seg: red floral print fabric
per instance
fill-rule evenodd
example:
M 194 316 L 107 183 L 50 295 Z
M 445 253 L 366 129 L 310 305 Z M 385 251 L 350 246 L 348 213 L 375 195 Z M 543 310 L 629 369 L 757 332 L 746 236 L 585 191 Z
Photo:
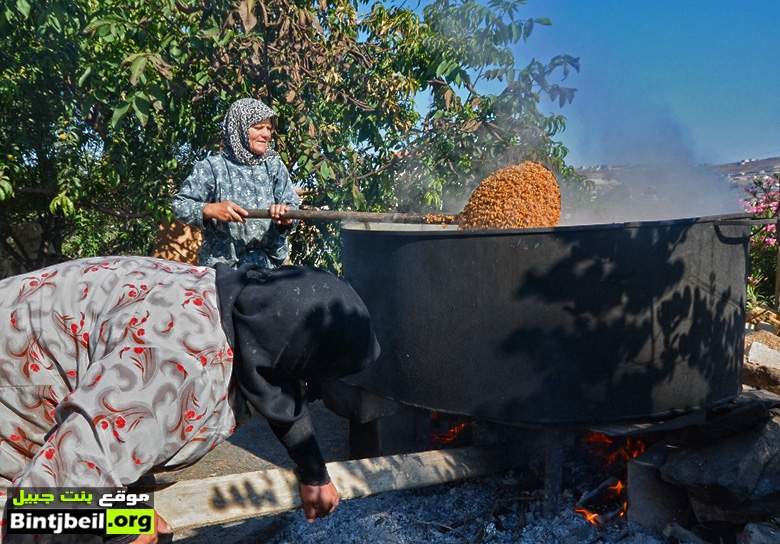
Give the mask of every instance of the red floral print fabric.
M 227 397 L 234 356 L 219 322 L 213 270 L 146 257 L 107 257 L 76 260 L 0 281 L 0 488 L 10 485 L 31 486 L 119 486 L 131 483 L 150 470 L 192 464 L 234 432 L 235 418 Z

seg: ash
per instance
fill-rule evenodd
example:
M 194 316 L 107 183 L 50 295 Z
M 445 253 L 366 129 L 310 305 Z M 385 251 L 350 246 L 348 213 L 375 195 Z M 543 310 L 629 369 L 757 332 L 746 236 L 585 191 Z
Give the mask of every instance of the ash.
M 660 544 L 664 541 L 629 526 L 624 520 L 616 520 L 601 529 L 592 526 L 573 511 L 575 498 L 565 491 L 561 511 L 552 520 L 542 517 L 542 491 L 522 491 L 514 472 L 503 475 L 453 483 L 416 490 L 389 493 L 342 502 L 332 516 L 308 525 L 299 510 L 236 525 L 210 529 L 205 533 L 186 537 L 181 541 L 190 544 L 218 540 L 224 542 L 287 544 L 328 542 L 334 544 L 418 544 L 472 544 L 557 544 Z

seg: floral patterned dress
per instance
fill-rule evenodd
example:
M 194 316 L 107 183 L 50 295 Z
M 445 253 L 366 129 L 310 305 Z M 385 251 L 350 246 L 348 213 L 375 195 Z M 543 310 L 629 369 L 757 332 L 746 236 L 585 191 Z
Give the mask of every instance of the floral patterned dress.
M 235 428 L 235 415 L 228 399 L 233 354 L 220 323 L 213 269 L 142 257 L 111 257 L 76 260 L 0 281 L 0 486 L 119 486 L 129 484 L 151 470 L 191 464 L 229 436 Z

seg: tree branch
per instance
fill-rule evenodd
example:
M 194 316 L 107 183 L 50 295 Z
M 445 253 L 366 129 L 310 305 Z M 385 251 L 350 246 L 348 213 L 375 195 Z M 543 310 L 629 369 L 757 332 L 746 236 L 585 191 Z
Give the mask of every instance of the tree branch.
M 15 252 L 12 246 L 8 243 L 6 238 L 3 238 L 3 245 L 13 253 L 17 254 L 17 260 L 21 261 L 26 270 L 30 270 L 35 268 L 32 260 L 25 249 L 23 245 L 14 234 L 12 229 L 8 228 L 8 236 L 12 241 L 16 249 Z

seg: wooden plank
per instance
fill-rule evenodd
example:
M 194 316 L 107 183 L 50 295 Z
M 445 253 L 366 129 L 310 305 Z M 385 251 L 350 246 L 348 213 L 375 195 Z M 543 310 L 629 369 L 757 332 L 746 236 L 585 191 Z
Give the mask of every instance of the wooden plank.
M 296 477 L 291 469 L 276 468 L 267 470 L 194 480 L 181 481 L 154 494 L 155 509 L 177 530 L 220 524 L 283 512 L 300 506 Z M 498 472 L 512 468 L 514 456 L 503 450 L 468 447 L 348 461 L 328 463 L 328 470 L 343 499 L 357 498 L 388 491 L 417 488 Z
M 227 523 L 255 517 L 271 515 L 297 508 L 300 504 L 296 477 L 291 469 L 275 468 L 266 470 L 178 482 L 154 494 L 154 506 L 169 522 L 175 530 L 180 530 Z M 516 464 L 517 457 L 505 450 L 473 447 L 468 447 L 347 461 L 328 463 L 328 470 L 343 499 L 359 498 L 383 492 L 424 487 L 508 470 Z M 6 500 L 5 496 L 0 496 L 0 512 Z
M 758 324 L 762 321 L 768 323 L 776 328 L 780 328 L 780 315 L 774 310 L 760 306 L 753 308 L 749 313 L 747 321 L 754 324 Z

